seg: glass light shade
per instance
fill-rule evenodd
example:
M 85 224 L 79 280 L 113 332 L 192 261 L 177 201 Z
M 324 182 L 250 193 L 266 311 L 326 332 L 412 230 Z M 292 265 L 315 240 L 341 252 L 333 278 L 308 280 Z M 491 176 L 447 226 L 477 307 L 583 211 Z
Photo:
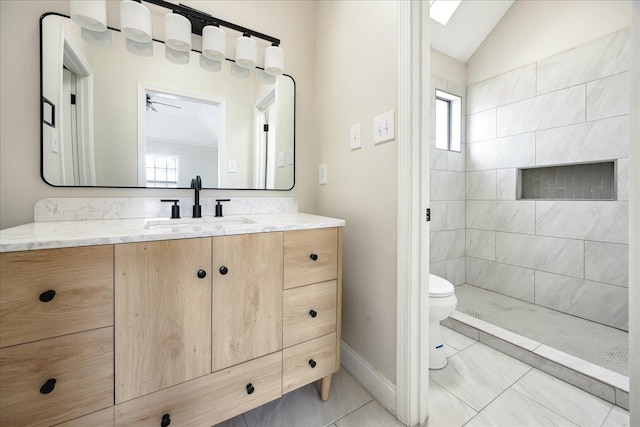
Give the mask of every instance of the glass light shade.
M 256 41 L 247 36 L 244 35 L 237 38 L 236 42 L 235 59 L 237 65 L 243 68 L 250 69 L 254 68 L 256 66 L 257 54 L 257 45 Z
M 264 68 L 265 72 L 269 74 L 274 76 L 283 74 L 284 70 L 284 53 L 283 49 L 278 46 L 271 46 L 266 48 L 265 53 L 265 59 Z
M 221 28 L 211 25 L 203 27 L 202 37 L 203 39 L 202 53 L 208 60 L 223 61 L 226 57 L 226 33 Z
M 148 8 L 141 4 L 131 0 L 123 0 L 120 7 L 121 13 L 121 32 L 130 40 L 140 43 L 147 43 L 152 41 L 152 27 L 151 14 Z
M 107 30 L 107 23 L 106 4 L 105 0 L 70 0 L 70 14 L 72 20 L 85 29 L 96 32 L 103 32 Z
M 164 15 L 165 31 L 165 44 L 170 48 L 178 51 L 187 52 L 191 50 L 191 22 L 184 16 L 174 13 Z

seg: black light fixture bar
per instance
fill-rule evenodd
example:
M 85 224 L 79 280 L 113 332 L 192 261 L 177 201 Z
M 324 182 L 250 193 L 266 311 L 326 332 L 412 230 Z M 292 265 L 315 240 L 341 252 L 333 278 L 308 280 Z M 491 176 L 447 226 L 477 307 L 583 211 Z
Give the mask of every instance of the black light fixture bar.
M 144 0 L 146 2 L 171 10 L 184 16 L 190 20 L 192 24 L 192 33 L 202 36 L 202 29 L 207 25 L 217 25 L 232 29 L 242 33 L 250 35 L 267 41 L 277 46 L 280 44 L 280 40 L 271 36 L 252 30 L 230 22 L 219 19 L 198 10 L 182 4 L 175 4 L 162 0 Z M 142 0 L 134 0 L 141 3 Z

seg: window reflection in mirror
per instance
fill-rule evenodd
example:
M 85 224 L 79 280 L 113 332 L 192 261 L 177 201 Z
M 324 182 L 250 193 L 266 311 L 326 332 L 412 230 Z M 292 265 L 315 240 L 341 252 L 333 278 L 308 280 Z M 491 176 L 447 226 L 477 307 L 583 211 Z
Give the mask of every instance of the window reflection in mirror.
M 48 184 L 59 186 L 149 187 L 188 188 L 192 177 L 200 174 L 205 188 L 290 190 L 294 183 L 295 84 L 289 75 L 265 79 L 260 69 L 251 70 L 248 79 L 231 76 L 229 61 L 224 61 L 217 72 L 201 65 L 198 52 L 192 51 L 186 66 L 166 60 L 163 43 L 155 42 L 141 55 L 126 47 L 126 40 L 119 31 L 110 30 L 110 43 L 97 43 L 82 35 L 81 29 L 68 18 L 49 13 L 42 20 L 42 96 L 55 105 L 55 127 L 42 123 L 42 177 Z M 175 161 L 175 168 L 166 166 Z

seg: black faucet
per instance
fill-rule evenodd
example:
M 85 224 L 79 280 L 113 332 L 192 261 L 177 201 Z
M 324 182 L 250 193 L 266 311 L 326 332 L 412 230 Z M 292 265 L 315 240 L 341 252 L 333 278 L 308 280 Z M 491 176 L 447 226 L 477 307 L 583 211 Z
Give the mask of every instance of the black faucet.
M 192 179 L 191 184 L 191 188 L 195 189 L 195 199 L 193 207 L 193 213 L 192 218 L 201 218 L 201 208 L 199 200 L 199 192 L 202 188 L 202 183 L 201 178 L 199 175 L 195 177 L 197 178 Z

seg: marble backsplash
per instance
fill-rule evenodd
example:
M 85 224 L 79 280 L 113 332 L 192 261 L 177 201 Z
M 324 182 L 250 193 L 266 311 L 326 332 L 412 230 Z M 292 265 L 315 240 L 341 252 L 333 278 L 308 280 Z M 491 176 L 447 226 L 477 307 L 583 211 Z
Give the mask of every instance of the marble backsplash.
M 123 219 L 146 218 L 170 218 L 172 203 L 162 203 L 160 198 L 46 198 L 38 201 L 34 207 L 34 218 L 36 222 Z M 223 215 L 275 214 L 292 213 L 298 213 L 298 204 L 297 199 L 288 197 L 280 198 L 232 198 L 227 202 L 223 202 Z M 216 202 L 216 198 L 200 198 L 203 217 L 214 216 Z M 192 216 L 193 198 L 178 198 L 182 218 L 188 218 Z

